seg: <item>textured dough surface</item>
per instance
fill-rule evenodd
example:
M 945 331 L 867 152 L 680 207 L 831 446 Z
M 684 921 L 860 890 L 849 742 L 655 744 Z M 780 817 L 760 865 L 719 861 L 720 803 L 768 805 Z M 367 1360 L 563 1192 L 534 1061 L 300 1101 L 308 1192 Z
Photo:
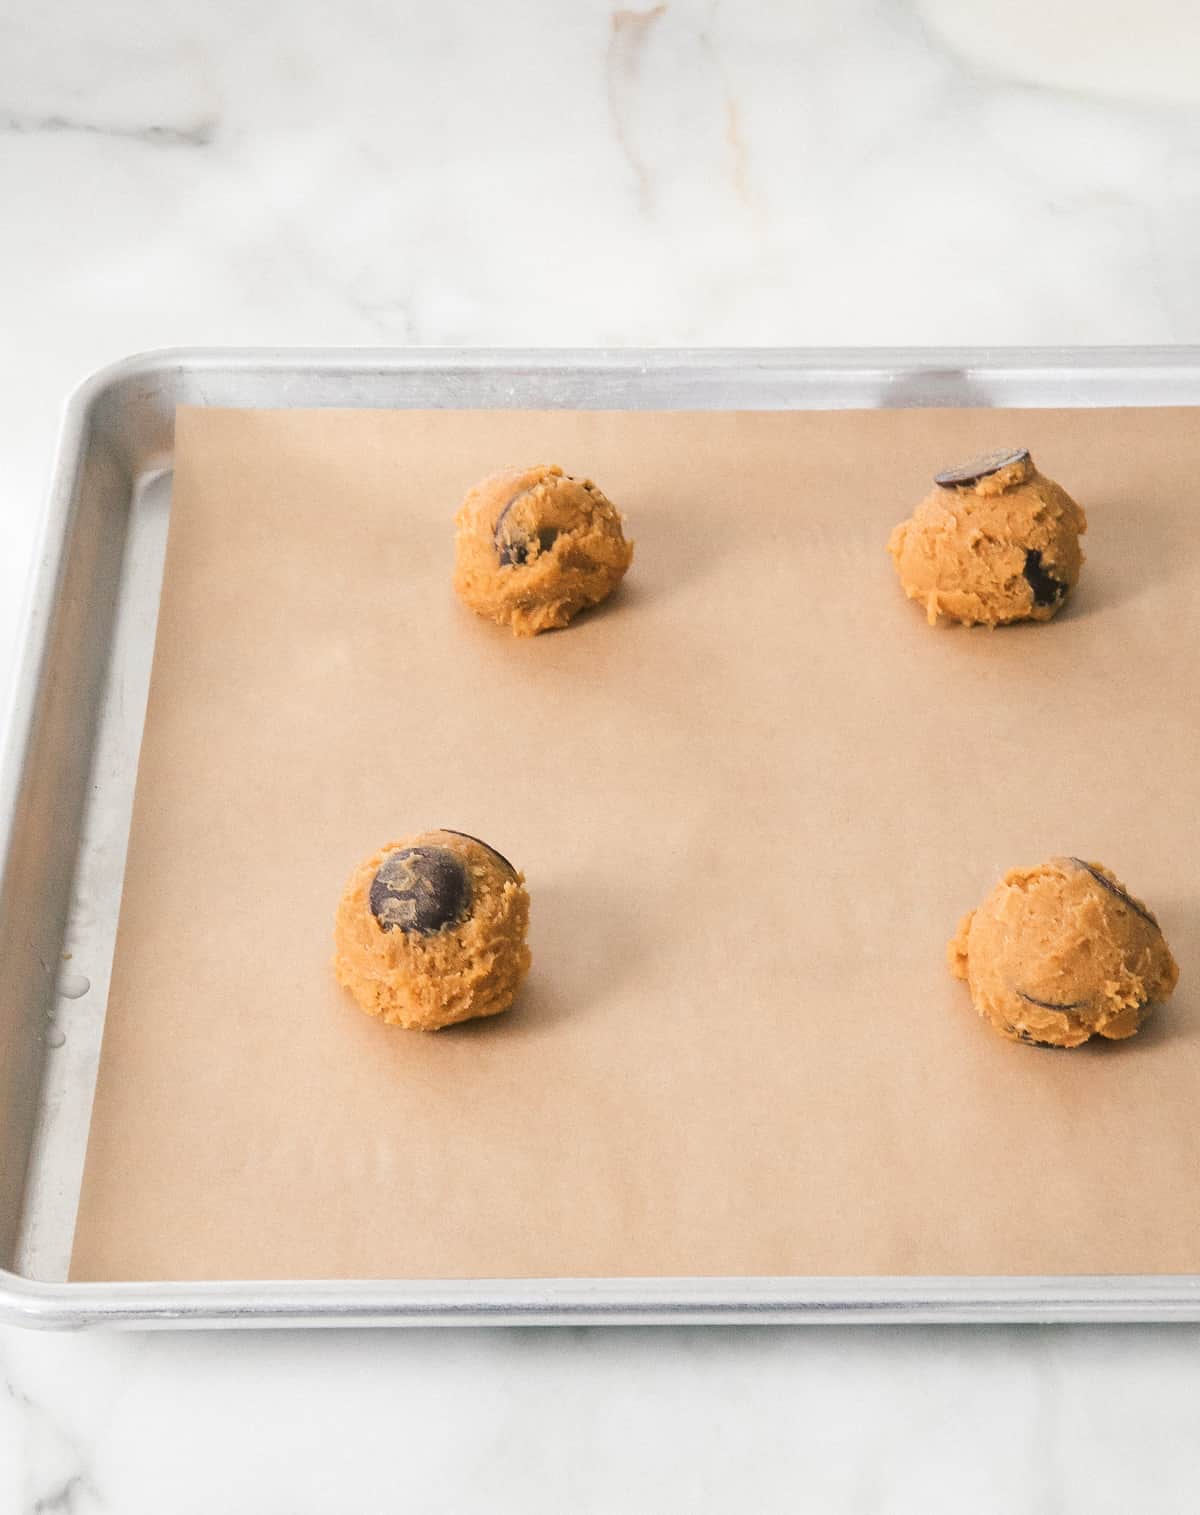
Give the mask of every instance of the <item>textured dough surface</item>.
M 1154 1005 L 1168 998 L 1178 981 L 1178 969 L 1152 911 L 1127 892 L 1112 872 L 1100 864 L 1073 858 L 1056 858 L 1036 867 L 1011 870 L 977 910 L 966 914 L 947 950 L 952 973 L 967 981 L 977 1012 L 1006 1037 L 1060 1047 L 1076 1047 L 1095 1035 L 1117 1040 L 1134 1035 Z
M 1040 474 L 1030 457 L 967 484 L 949 488 L 937 486 L 917 505 L 911 518 L 894 528 L 887 546 L 906 594 L 923 605 L 931 625 L 941 616 L 966 624 L 998 625 L 1023 620 L 1047 621 L 1056 614 L 1077 582 L 1084 557 L 1078 537 L 1088 529 L 1084 511 L 1058 484 Z
M 363 1011 L 406 1029 L 433 1030 L 472 1018 L 495 1015 L 509 1008 L 531 961 L 526 942 L 530 904 L 523 877 L 486 844 L 450 831 L 433 831 L 388 844 L 353 870 L 336 912 L 334 971 L 339 984 L 350 991 Z M 371 910 L 371 888 L 381 865 L 399 850 L 434 847 L 452 852 L 465 866 L 470 882 L 469 914 L 430 935 L 382 927 Z
M 456 517 L 456 561 L 454 585 L 458 595 L 475 611 L 525 637 L 566 626 L 579 611 L 598 604 L 611 595 L 632 562 L 633 545 L 624 538 L 621 515 L 592 481 L 572 479 L 554 465 L 504 471 L 484 479 L 468 493 Z

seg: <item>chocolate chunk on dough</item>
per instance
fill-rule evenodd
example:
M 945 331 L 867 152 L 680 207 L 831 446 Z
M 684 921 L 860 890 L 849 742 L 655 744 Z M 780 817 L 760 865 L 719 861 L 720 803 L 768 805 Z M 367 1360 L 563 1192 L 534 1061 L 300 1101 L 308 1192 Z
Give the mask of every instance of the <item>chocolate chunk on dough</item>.
M 399 849 L 388 854 L 376 872 L 369 891 L 369 904 L 372 913 L 384 931 L 395 929 L 423 934 L 432 934 L 461 919 L 471 901 L 471 884 L 465 865 L 456 854 L 443 847 L 421 845 Z
M 965 916 L 947 950 L 952 973 L 967 981 L 976 1011 L 1004 1036 L 1049 1045 L 1074 1048 L 1096 1035 L 1113 1040 L 1133 1036 L 1154 1006 L 1170 997 L 1178 980 L 1178 969 L 1153 913 L 1100 864 L 1062 856 L 1037 867 L 1011 870 L 978 908 Z
M 531 961 L 526 942 L 530 904 L 522 875 L 491 846 L 461 832 L 441 830 L 409 837 L 385 846 L 353 870 L 338 906 L 335 921 L 335 977 L 365 1011 L 392 1025 L 431 1031 L 467 1019 L 495 1015 L 509 1008 Z
M 485 848 L 509 870 L 516 877 L 517 871 L 513 864 L 500 852 L 481 839 L 466 833 L 450 829 L 449 834 L 461 837 L 467 840 L 472 841 Z
M 942 616 L 964 624 L 999 625 L 1022 620 L 1047 621 L 1059 611 L 1078 579 L 1083 560 L 1079 537 L 1087 530 L 1086 514 L 1057 483 L 1040 474 L 1026 448 L 1002 451 L 935 475 L 935 488 L 891 534 L 888 547 L 905 594 L 922 604 L 932 625 Z
M 624 535 L 621 515 L 593 482 L 567 477 L 559 467 L 541 465 L 500 473 L 483 480 L 468 493 L 456 517 L 456 560 L 454 583 L 457 593 L 473 610 L 524 637 L 567 625 L 578 612 L 601 602 L 615 590 L 632 561 L 633 548 Z
M 1030 462 L 1030 455 L 1027 448 L 1000 450 L 987 454 L 968 463 L 950 468 L 934 475 L 934 483 L 941 487 L 950 488 L 976 484 L 982 479 L 998 472 L 1002 469 Z

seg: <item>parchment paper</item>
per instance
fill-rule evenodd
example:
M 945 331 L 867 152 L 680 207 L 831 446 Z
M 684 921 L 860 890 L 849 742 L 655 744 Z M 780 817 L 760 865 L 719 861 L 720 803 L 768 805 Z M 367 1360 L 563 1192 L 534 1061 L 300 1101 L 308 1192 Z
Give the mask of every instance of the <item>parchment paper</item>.
M 1196 665 L 1200 639 L 1200 425 L 1193 410 L 733 414 L 228 412 L 181 412 L 169 552 L 119 938 L 73 1266 L 76 1279 L 746 1274 L 1024 1274 L 1200 1271 L 1200 1083 Z M 1064 1053 L 1007 1043 L 987 1029 L 943 964 L 946 938 L 1007 868 L 1063 852 L 1103 860 L 1158 911 L 1184 975 L 1173 1004 L 1133 1041 Z M 336 989 L 329 968 L 333 908 L 351 865 L 387 839 L 440 824 L 484 836 L 525 870 L 533 901 L 533 973 L 512 1015 L 432 1036 L 383 1028 Z M 941 464 L 1022 442 L 1089 510 L 1088 563 L 1074 606 L 1048 627 L 931 630 L 898 588 L 883 544 Z M 627 514 L 638 556 L 622 593 L 567 631 L 522 642 L 466 612 L 451 593 L 452 514 L 469 484 L 499 466 L 540 460 L 593 476 Z

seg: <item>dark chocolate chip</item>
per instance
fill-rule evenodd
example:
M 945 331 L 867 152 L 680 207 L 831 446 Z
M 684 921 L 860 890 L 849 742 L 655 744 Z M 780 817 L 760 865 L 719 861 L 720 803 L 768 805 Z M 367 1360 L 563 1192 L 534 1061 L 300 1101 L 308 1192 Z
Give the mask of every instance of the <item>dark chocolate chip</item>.
M 488 843 L 477 837 L 451 828 L 440 828 L 450 834 L 455 835 L 472 841 L 483 847 L 496 858 L 516 877 L 517 871 L 513 864 L 502 854 Z
M 517 503 L 532 492 L 533 485 L 516 492 L 506 503 L 501 510 L 495 523 L 493 535 L 497 543 L 501 539 L 502 529 L 510 512 Z
M 461 920 L 469 910 L 471 902 L 471 883 L 462 859 L 447 848 L 421 845 L 398 850 L 387 857 L 377 871 L 369 891 L 369 907 L 384 931 L 399 929 L 406 933 L 432 935 Z
M 496 542 L 499 563 L 503 566 L 509 564 L 524 565 L 528 560 L 532 536 L 513 530 Z M 540 553 L 547 552 L 552 548 L 560 533 L 557 528 L 549 527 L 537 529 L 536 535 Z
M 1068 1011 L 1080 1008 L 1087 1004 L 1087 1000 L 1075 1002 L 1057 1003 L 1043 1000 L 1018 990 L 1019 997 L 1031 1004 L 1041 1008 L 1056 1011 Z
M 1153 914 L 1142 906 L 1127 893 L 1084 860 L 1073 857 L 1069 860 L 1089 873 L 1103 888 L 1126 904 L 1133 912 L 1157 930 L 1162 930 Z
M 1061 1044 L 1045 1041 L 1034 1037 L 1023 1029 L 1016 1029 L 1016 1037 L 1025 1044 L 1044 1049 L 1055 1050 L 1066 1050 Z
M 972 484 L 999 471 L 1003 468 L 1030 459 L 1029 449 L 1020 448 L 993 452 L 962 465 L 939 472 L 934 477 L 935 484 L 948 489 Z
M 1055 578 L 1043 568 L 1040 549 L 1027 549 L 1023 573 L 1033 592 L 1034 605 L 1042 607 L 1058 604 L 1067 592 L 1067 584 Z
M 514 506 L 531 493 L 531 488 L 520 490 L 508 500 L 498 515 L 493 530 L 493 539 L 499 562 L 503 566 L 511 564 L 522 564 L 526 561 L 528 546 L 528 536 L 524 531 L 507 529 L 506 522 Z
M 524 565 L 528 559 L 532 536 L 536 534 L 540 550 L 545 551 L 551 547 L 559 534 L 556 528 L 544 528 L 531 533 L 517 526 L 508 526 L 508 519 L 515 505 L 532 493 L 536 485 L 519 491 L 510 498 L 498 515 L 493 531 L 493 538 L 499 562 L 502 566 L 513 565 Z

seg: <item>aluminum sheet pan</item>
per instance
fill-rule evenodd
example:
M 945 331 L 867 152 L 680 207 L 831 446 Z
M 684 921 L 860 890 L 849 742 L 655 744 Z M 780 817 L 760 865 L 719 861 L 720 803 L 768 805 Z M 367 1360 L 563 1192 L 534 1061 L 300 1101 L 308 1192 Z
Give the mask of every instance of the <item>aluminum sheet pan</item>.
M 705 1278 L 70 1284 L 66 1280 L 101 1041 L 170 512 L 174 413 L 178 404 L 230 407 L 339 407 L 757 409 L 935 406 L 1127 406 L 1200 404 L 1200 348 L 1168 349 L 587 351 L 171 351 L 130 358 L 86 380 L 67 405 L 27 610 L 25 641 L 0 782 L 0 1320 L 51 1327 L 722 1322 L 1119 1321 L 1200 1320 L 1200 1277 L 924 1278 Z M 72 1000 L 69 1038 L 59 1029 L 64 1000 Z

